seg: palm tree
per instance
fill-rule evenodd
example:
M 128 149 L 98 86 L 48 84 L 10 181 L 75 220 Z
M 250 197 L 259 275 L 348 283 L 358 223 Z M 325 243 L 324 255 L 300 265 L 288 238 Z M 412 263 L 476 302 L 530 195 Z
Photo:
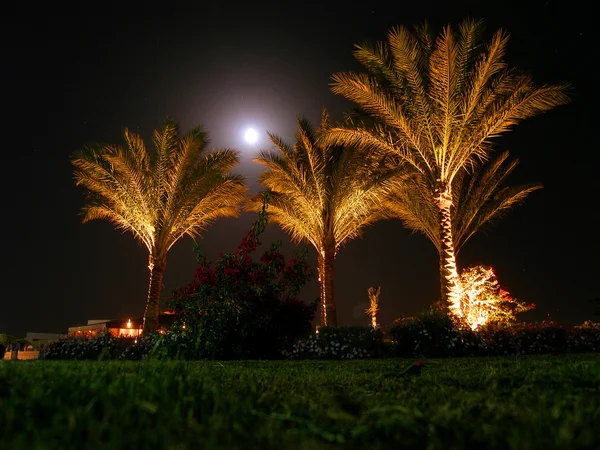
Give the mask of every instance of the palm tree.
M 237 216 L 246 190 L 243 177 L 228 173 L 238 162 L 238 153 L 232 149 L 217 150 L 207 154 L 208 134 L 198 127 L 180 137 L 178 125 L 168 120 L 161 129 L 154 132 L 153 141 L 155 152 L 148 151 L 141 137 L 125 128 L 124 135 L 125 147 L 110 145 L 92 145 L 76 152 L 72 158 L 76 184 L 86 188 L 87 202 L 82 208 L 83 222 L 98 219 L 106 219 L 125 231 L 129 231 L 146 246 L 149 253 L 150 280 L 143 325 L 144 334 L 156 331 L 158 319 L 160 295 L 168 251 L 183 235 L 196 236 L 217 218 Z
M 260 176 L 260 181 L 270 193 L 269 208 L 269 219 L 278 224 L 289 234 L 294 242 L 304 241 L 313 245 L 317 252 L 318 276 L 320 287 L 320 321 L 322 326 L 337 326 L 336 305 L 334 295 L 334 262 L 339 249 L 346 243 L 360 235 L 364 227 L 381 219 L 390 217 L 387 210 L 382 207 L 384 198 L 401 179 L 397 168 L 388 169 L 380 163 L 382 156 L 375 152 L 364 154 L 348 147 L 317 144 L 320 129 L 315 131 L 307 120 L 299 118 L 297 122 L 299 131 L 294 145 L 290 146 L 274 134 L 268 134 L 276 149 L 272 151 L 261 151 L 254 161 L 268 168 Z M 258 212 L 262 205 L 262 192 L 249 199 L 247 209 Z M 323 110 L 321 129 L 328 127 L 329 123 L 327 112 Z
M 534 183 L 511 186 L 506 185 L 507 178 L 519 164 L 519 159 L 508 160 L 509 152 L 505 151 L 484 164 L 479 164 L 469 170 L 462 169 L 453 180 L 451 192 L 453 203 L 451 214 L 453 244 L 455 257 L 473 234 L 492 225 L 498 219 L 523 202 L 530 193 L 543 187 L 541 183 Z M 394 215 L 401 219 L 404 225 L 414 231 L 423 233 L 432 241 L 440 254 L 442 250 L 437 207 L 430 199 L 427 184 L 418 172 L 412 177 L 407 177 L 407 181 L 398 187 L 387 200 L 387 206 Z
M 388 34 L 387 43 L 357 45 L 354 55 L 367 70 L 368 74 L 348 72 L 333 74 L 332 91 L 354 102 L 375 122 L 374 126 L 360 122 L 330 128 L 324 140 L 329 144 L 354 146 L 393 153 L 420 175 L 427 199 L 436 207 L 439 233 L 442 298 L 456 315 L 460 318 L 460 282 L 456 267 L 452 219 L 452 210 L 455 200 L 452 190 L 456 177 L 479 162 L 488 159 L 492 148 L 492 140 L 521 121 L 567 102 L 566 85 L 535 85 L 530 76 L 508 67 L 503 59 L 509 36 L 502 30 L 497 31 L 486 45 L 481 42 L 482 22 L 468 19 L 461 22 L 457 32 L 447 25 L 435 40 L 426 24 L 411 31 L 404 27 L 393 28 Z

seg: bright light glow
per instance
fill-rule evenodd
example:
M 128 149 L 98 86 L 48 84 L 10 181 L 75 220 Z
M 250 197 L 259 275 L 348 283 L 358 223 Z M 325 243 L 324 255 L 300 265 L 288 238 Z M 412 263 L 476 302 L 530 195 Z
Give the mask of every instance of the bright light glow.
M 258 132 L 253 128 L 249 128 L 245 131 L 244 136 L 244 138 L 247 143 L 252 144 L 256 143 L 258 139 Z
M 509 293 L 501 288 L 491 267 L 476 266 L 464 270 L 460 277 L 461 297 L 460 296 L 462 319 L 471 329 L 475 329 L 487 323 L 509 323 L 516 320 L 516 314 L 533 309 L 535 305 L 521 303 L 511 297 Z
M 127 324 L 127 328 L 131 328 L 131 321 L 132 320 L 128 319 Z

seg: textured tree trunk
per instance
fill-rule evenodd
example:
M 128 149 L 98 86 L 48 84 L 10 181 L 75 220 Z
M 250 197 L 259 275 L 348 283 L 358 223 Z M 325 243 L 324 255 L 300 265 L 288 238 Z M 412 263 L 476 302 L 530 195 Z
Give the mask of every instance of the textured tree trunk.
M 320 287 L 320 322 L 321 326 L 326 326 L 337 327 L 337 319 L 334 292 L 334 274 L 335 246 L 331 244 L 325 246 L 322 250 L 318 252 L 318 276 Z
M 161 259 L 150 256 L 149 260 L 150 280 L 146 307 L 144 315 L 143 328 L 143 334 L 147 335 L 156 331 L 158 327 L 158 320 L 160 308 L 160 296 L 162 288 L 162 281 L 164 272 L 166 265 L 166 258 Z
M 440 235 L 440 272 L 441 294 L 442 301 L 448 304 L 450 311 L 458 317 L 462 317 L 460 280 L 457 271 L 452 232 L 452 220 L 451 216 L 452 198 L 451 193 L 448 189 L 438 191 L 442 193 L 436 199 L 439 210 L 438 214 Z

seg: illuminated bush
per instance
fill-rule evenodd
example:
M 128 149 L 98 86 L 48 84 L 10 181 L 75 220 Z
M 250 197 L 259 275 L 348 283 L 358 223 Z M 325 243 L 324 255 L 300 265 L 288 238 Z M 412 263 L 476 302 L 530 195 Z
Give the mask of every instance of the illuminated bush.
M 536 308 L 534 304 L 526 304 L 513 299 L 508 292 L 501 288 L 491 267 L 475 266 L 464 270 L 461 275 L 461 308 L 464 320 L 469 327 L 476 329 L 482 325 L 489 323 L 515 323 L 517 314 Z

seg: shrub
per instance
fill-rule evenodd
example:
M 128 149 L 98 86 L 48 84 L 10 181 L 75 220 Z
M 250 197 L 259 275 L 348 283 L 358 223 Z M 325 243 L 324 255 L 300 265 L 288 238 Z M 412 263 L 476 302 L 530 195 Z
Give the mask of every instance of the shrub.
M 0 343 L 0 360 L 2 360 L 3 359 L 6 352 L 6 347 L 5 345 Z
M 285 349 L 281 354 L 290 359 L 350 359 L 380 357 L 388 355 L 383 339 L 383 332 L 379 329 L 375 329 L 369 326 L 342 326 L 337 328 L 327 327 L 319 327 L 318 332 L 296 342 L 291 349 Z
M 443 308 L 432 307 L 412 317 L 397 319 L 389 329 L 389 333 L 394 343 L 396 355 L 402 357 L 447 357 L 462 353 L 462 349 L 456 348 L 460 341 L 461 335 L 459 330 L 452 318 Z
M 261 213 L 234 253 L 225 254 L 213 265 L 197 251 L 198 265 L 191 283 L 183 288 L 176 290 L 168 300 L 168 306 L 175 314 L 176 320 L 171 332 L 158 339 L 156 352 L 164 357 L 192 359 L 270 359 L 280 357 L 282 348 L 290 347 L 298 338 L 309 334 L 316 309 L 316 302 L 306 306 L 297 296 L 300 290 L 314 275 L 314 271 L 308 268 L 306 251 L 293 257 L 287 262 L 279 250 L 281 243 L 277 242 L 260 257 L 259 261 L 253 261 L 252 254 L 260 244 L 259 236 L 264 230 L 267 222 L 266 201 Z
M 115 337 L 107 331 L 103 331 L 92 337 L 80 336 L 64 336 L 55 341 L 50 343 L 39 351 L 39 359 L 54 360 L 92 360 L 117 359 L 126 349 L 134 344 L 136 338 L 124 337 Z
M 124 347 L 117 359 L 136 361 L 142 360 L 150 356 L 160 337 L 160 335 L 156 333 L 146 336 L 142 336 L 134 340 L 132 344 Z
M 434 306 L 413 317 L 402 318 L 395 321 L 388 332 L 394 343 L 394 354 L 401 357 L 437 357 L 524 355 L 596 351 L 600 350 L 600 325 L 589 321 L 579 326 L 565 327 L 551 320 L 534 323 L 518 322 L 506 322 L 488 323 L 473 329 L 464 322 L 454 319 L 441 306 Z
M 586 321 L 582 325 L 576 326 L 572 330 L 569 342 L 570 350 L 573 352 L 593 352 L 600 351 L 600 323 L 590 321 Z
M 511 325 L 489 324 L 482 326 L 477 332 L 480 342 L 480 348 L 489 355 L 563 353 L 569 350 L 568 342 L 570 333 L 568 329 L 555 322 L 549 321 L 544 321 L 537 323 L 516 323 Z

